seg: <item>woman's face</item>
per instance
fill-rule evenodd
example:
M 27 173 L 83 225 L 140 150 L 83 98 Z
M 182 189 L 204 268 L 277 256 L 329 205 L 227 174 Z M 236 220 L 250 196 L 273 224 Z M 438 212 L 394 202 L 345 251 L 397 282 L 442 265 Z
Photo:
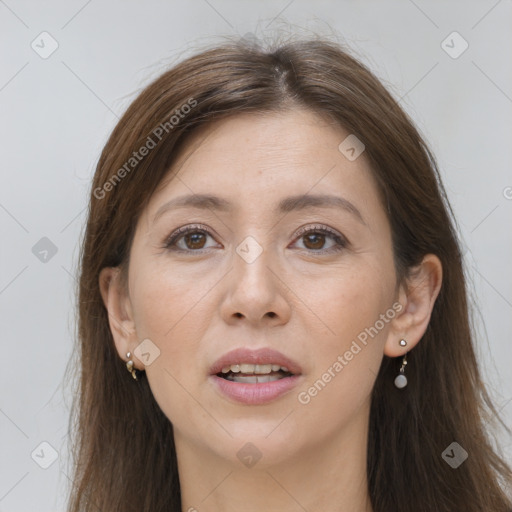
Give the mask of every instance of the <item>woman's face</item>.
M 399 312 L 390 227 L 364 154 L 353 160 L 352 151 L 338 149 L 349 133 L 307 111 L 260 115 L 245 114 L 219 121 L 191 139 L 159 190 L 154 194 L 138 222 L 131 250 L 128 278 L 129 308 L 139 344 L 145 338 L 142 361 L 155 399 L 173 425 L 179 455 L 180 445 L 239 464 L 246 455 L 273 464 L 326 447 L 337 438 L 352 442 L 366 435 L 370 395 L 392 327 L 392 318 Z M 246 351 L 222 362 L 224 356 L 237 349 Z M 293 371 L 293 377 L 275 370 L 284 366 Z M 170 236 L 180 228 L 182 232 L 169 242 Z

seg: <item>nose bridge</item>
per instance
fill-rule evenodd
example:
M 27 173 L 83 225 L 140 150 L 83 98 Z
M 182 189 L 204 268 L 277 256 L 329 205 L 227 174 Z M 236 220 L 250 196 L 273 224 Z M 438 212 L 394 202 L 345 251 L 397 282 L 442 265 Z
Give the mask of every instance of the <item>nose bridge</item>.
M 264 293 L 268 294 L 273 287 L 271 278 L 272 274 L 268 267 L 272 259 L 271 250 L 268 243 L 263 240 L 263 235 L 255 236 L 251 235 L 247 236 L 236 246 L 233 264 L 235 272 L 235 279 L 246 289 L 242 290 L 247 296 L 255 296 Z M 257 236 L 260 241 L 255 238 Z
M 223 310 L 229 317 L 242 315 L 252 321 L 256 322 L 261 320 L 266 315 L 272 317 L 279 316 L 284 318 L 287 314 L 286 300 L 282 295 L 282 291 L 279 280 L 276 276 L 276 256 L 272 254 L 272 249 L 268 246 L 268 237 L 263 235 L 248 235 L 236 246 L 233 258 L 233 271 L 229 283 L 229 299 L 227 309 Z

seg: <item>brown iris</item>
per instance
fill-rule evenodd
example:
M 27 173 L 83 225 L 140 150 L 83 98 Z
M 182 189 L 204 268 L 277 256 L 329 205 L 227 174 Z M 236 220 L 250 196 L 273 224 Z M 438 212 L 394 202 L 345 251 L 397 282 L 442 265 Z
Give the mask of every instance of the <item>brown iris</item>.
M 305 242 L 304 241 L 305 246 L 311 249 L 322 249 L 322 247 L 325 243 L 325 234 L 315 233 L 313 234 L 309 234 L 304 236 Z M 308 247 L 307 243 L 306 245 L 306 240 L 310 242 L 313 241 L 313 247 Z
M 197 232 L 192 233 L 184 235 L 186 246 L 190 249 L 199 249 L 203 248 L 206 240 L 206 236 L 205 233 Z

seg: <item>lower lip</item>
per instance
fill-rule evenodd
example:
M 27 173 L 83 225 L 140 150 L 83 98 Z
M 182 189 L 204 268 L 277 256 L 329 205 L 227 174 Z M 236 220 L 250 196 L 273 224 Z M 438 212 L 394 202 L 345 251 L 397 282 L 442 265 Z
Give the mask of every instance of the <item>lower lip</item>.
M 268 403 L 274 400 L 288 392 L 297 385 L 300 376 L 296 375 L 270 382 L 250 384 L 251 383 L 239 383 L 227 380 L 216 375 L 210 376 L 222 394 L 237 402 L 249 405 L 259 405 Z

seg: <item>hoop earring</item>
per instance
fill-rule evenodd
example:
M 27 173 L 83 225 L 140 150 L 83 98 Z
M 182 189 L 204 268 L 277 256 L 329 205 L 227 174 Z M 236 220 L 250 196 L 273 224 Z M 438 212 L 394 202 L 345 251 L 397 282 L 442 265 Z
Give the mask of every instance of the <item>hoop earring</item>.
M 407 354 L 405 354 L 403 358 L 402 364 L 400 369 L 399 372 L 400 372 L 398 376 L 394 379 L 394 384 L 397 388 L 401 389 L 407 386 L 407 378 L 404 373 L 405 371 L 405 367 L 407 364 Z
M 127 361 L 126 366 L 127 369 L 131 374 L 134 380 L 138 380 L 137 373 L 136 374 L 137 370 L 133 367 L 135 365 L 134 364 L 133 360 L 131 360 L 131 352 L 127 352 L 126 356 L 129 360 Z

